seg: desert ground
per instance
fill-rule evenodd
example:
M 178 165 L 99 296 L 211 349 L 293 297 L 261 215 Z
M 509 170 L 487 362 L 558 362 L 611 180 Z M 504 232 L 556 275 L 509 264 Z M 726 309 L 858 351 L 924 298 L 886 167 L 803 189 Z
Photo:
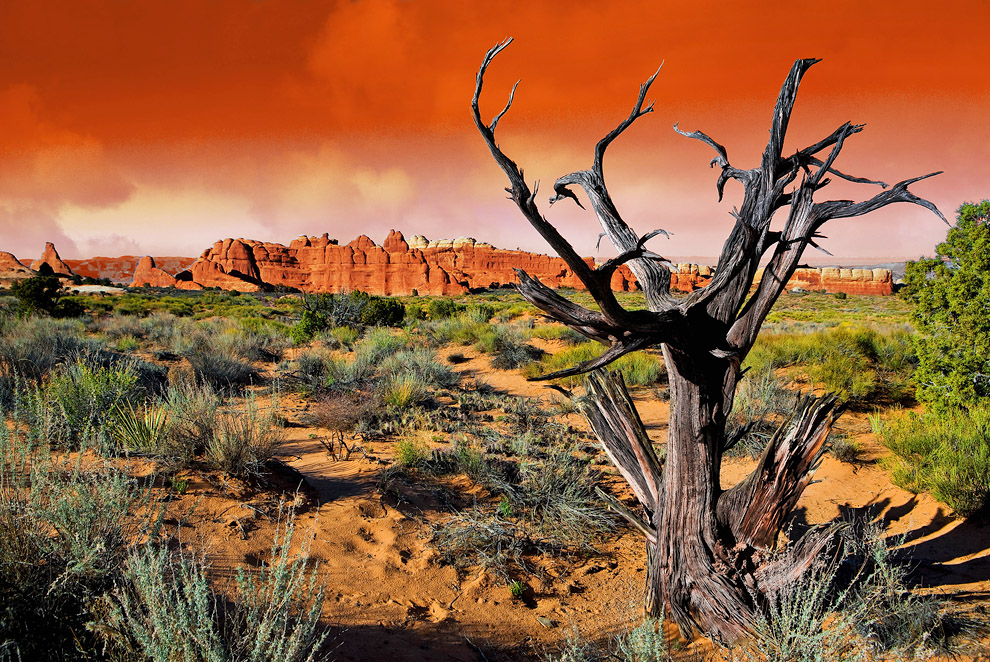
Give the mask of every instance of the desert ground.
M 318 628 L 329 633 L 321 652 L 334 660 L 418 660 L 647 659 L 615 653 L 615 641 L 644 622 L 641 609 L 646 559 L 644 538 L 596 496 L 597 487 L 632 508 L 633 496 L 594 440 L 576 406 L 559 391 L 526 378 L 552 370 L 554 357 L 566 361 L 580 341 L 537 316 L 517 295 L 498 292 L 455 299 L 405 298 L 406 316 L 399 328 L 341 326 L 288 340 L 301 312 L 299 296 L 144 292 L 116 296 L 87 293 L 78 298 L 88 311 L 80 322 L 45 321 L 80 342 L 61 362 L 85 366 L 84 354 L 104 353 L 109 371 L 140 363 L 157 383 L 132 401 L 130 413 L 164 411 L 163 437 L 141 446 L 114 432 L 124 415 L 91 413 L 85 432 L 69 434 L 67 423 L 42 440 L 34 428 L 52 421 L 59 365 L 26 386 L 7 367 L 5 478 L 0 495 L 10 505 L 19 490 L 11 456 L 26 451 L 34 464 L 50 460 L 62 471 L 122 472 L 142 495 L 126 517 L 156 521 L 154 528 L 131 528 L 128 550 L 155 545 L 201 564 L 214 594 L 236 602 L 236 577 L 277 566 L 278 542 L 290 532 L 289 556 L 304 555 L 315 582 L 322 586 Z M 926 493 L 913 493 L 893 484 L 885 459 L 891 455 L 873 432 L 874 421 L 902 409 L 919 410 L 900 371 L 871 362 L 871 387 L 847 383 L 848 408 L 833 430 L 834 444 L 793 513 L 791 537 L 818 523 L 844 520 L 874 527 L 914 597 L 933 605 L 944 633 L 923 633 L 897 651 L 869 650 L 874 659 L 987 659 L 986 609 L 990 606 L 990 525 L 982 511 L 964 519 Z M 838 333 L 861 328 L 895 339 L 907 326 L 906 306 L 896 298 L 787 293 L 764 330 L 772 338 Z M 181 416 L 169 389 L 214 397 L 212 415 L 268 421 L 239 440 L 250 444 L 269 431 L 273 439 L 257 457 L 233 458 L 176 433 Z M 835 389 L 804 359 L 765 370 L 760 388 L 743 397 L 770 427 L 781 421 L 794 393 Z M 662 458 L 668 416 L 661 356 L 651 352 L 644 364 L 622 366 L 641 417 Z M 661 642 L 671 660 L 743 659 L 744 651 L 721 648 L 703 637 L 685 642 L 671 624 L 663 624 Z M 754 467 L 760 438 L 754 435 L 722 467 L 723 489 L 741 480 Z M 14 335 L 42 337 L 41 322 L 8 317 L 2 327 L 10 361 Z M 204 352 L 239 362 L 244 374 L 204 362 Z M 18 389 L 33 389 L 35 411 L 18 397 Z M 577 399 L 583 387 L 576 381 L 563 385 Z M 100 425 L 108 444 L 89 443 Z M 413 364 L 418 381 L 400 376 Z M 593 657 L 591 646 L 615 657 Z

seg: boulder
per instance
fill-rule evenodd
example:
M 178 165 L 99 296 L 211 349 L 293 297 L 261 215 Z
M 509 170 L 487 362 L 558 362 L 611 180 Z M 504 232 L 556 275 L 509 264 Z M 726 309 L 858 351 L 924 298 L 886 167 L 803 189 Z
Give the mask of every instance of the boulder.
M 53 243 L 51 242 L 46 242 L 45 248 L 40 258 L 31 263 L 31 268 L 38 272 L 43 264 L 47 264 L 55 274 L 74 275 L 74 273 L 71 269 L 60 257 Z
M 136 267 L 130 284 L 134 287 L 140 287 L 146 285 L 153 287 L 174 287 L 176 284 L 176 278 L 156 266 L 154 258 L 150 256 L 144 256 L 139 261 Z

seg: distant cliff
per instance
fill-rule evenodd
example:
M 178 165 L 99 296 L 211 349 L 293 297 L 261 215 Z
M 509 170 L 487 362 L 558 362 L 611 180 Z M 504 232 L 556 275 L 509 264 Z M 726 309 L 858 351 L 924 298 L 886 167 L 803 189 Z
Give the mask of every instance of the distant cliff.
M 517 282 L 516 269 L 521 269 L 551 287 L 583 287 L 561 258 L 523 251 L 499 249 L 469 237 L 431 242 L 419 234 L 408 240 L 394 229 L 380 246 L 363 234 L 344 246 L 325 234 L 319 237 L 302 236 L 285 245 L 245 239 L 223 239 L 204 251 L 199 258 L 130 256 L 63 261 L 49 242 L 40 258 L 31 264 L 37 270 L 43 262 L 59 273 L 109 279 L 138 286 L 171 287 L 194 290 L 210 287 L 248 292 L 284 286 L 307 292 L 338 292 L 358 290 L 381 295 L 459 295 L 475 289 L 505 286 Z M 787 288 L 855 294 L 892 295 L 894 281 L 890 269 L 807 268 L 796 270 Z M 687 292 L 706 286 L 714 273 L 712 267 L 686 263 L 677 265 L 671 277 L 672 290 Z M 633 291 L 638 285 L 625 264 L 614 273 L 611 284 L 615 291 Z M 1 278 L 21 278 L 33 272 L 12 257 L 0 261 Z M 761 269 L 755 279 L 763 278 Z
M 381 247 L 364 234 L 344 246 L 329 237 L 300 237 L 286 245 L 243 239 L 223 239 L 205 251 L 189 269 L 175 275 L 175 286 L 181 288 L 218 287 L 229 290 L 252 291 L 280 285 L 308 292 L 338 292 L 356 290 L 385 295 L 409 295 L 414 291 L 424 295 L 459 295 L 476 288 L 499 287 L 517 282 L 515 269 L 522 269 L 551 287 L 581 287 L 581 283 L 561 258 L 521 251 L 505 250 L 465 237 L 453 240 L 430 241 L 419 235 L 407 241 L 400 232 L 391 231 Z M 635 282 L 628 268 L 622 267 L 612 277 L 612 288 L 622 291 L 635 289 Z M 158 265 L 148 262 L 133 281 L 134 285 L 164 283 L 160 273 L 149 271 Z

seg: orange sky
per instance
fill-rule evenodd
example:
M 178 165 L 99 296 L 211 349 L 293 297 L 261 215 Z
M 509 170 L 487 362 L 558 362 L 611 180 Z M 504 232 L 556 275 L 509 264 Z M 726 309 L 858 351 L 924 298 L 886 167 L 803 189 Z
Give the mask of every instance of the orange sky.
M 504 195 L 504 180 L 470 121 L 469 108 L 475 73 L 485 50 L 507 35 L 517 41 L 495 61 L 487 81 L 483 113 L 497 113 L 516 77 L 522 79 L 513 109 L 499 126 L 500 145 L 549 191 L 555 177 L 588 166 L 595 141 L 627 115 L 642 80 L 665 62 L 652 90 L 657 112 L 643 118 L 611 146 L 605 174 L 620 211 L 641 232 L 661 226 L 675 235 L 650 245 L 668 255 L 716 255 L 731 223 L 728 212 L 740 193 L 731 183 L 724 203 L 717 205 L 708 147 L 676 135 L 670 126 L 704 130 L 726 146 L 734 166 L 752 168 L 760 157 L 776 92 L 794 58 L 823 57 L 804 79 L 791 127 L 790 148 L 804 147 L 849 120 L 869 125 L 848 143 L 837 166 L 851 173 L 892 182 L 939 169 L 946 174 L 914 187 L 951 217 L 960 202 L 990 197 L 990 49 L 986 45 L 990 8 L 988 1 L 690 2 L 365 0 L 337 2 L 313 0 L 134 0 L 90 1 L 0 0 L 0 249 L 33 258 L 52 239 L 65 257 L 137 253 L 196 255 L 219 237 L 247 237 L 286 243 L 299 234 L 329 234 L 346 242 L 361 232 L 380 242 L 390 227 L 435 238 L 471 235 L 503 247 L 547 250 Z M 832 222 L 825 246 L 837 256 L 918 256 L 944 237 L 945 227 L 925 211 L 900 204 L 863 219 Z M 592 255 L 599 230 L 592 215 L 562 204 L 546 212 L 582 253 Z M 871 187 L 835 187 L 831 197 L 868 197 Z

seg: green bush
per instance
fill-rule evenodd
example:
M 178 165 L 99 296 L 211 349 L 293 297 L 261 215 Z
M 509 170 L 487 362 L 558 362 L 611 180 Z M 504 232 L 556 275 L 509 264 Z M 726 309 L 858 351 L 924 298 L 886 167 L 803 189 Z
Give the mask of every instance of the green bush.
M 455 303 L 452 299 L 445 297 L 439 297 L 430 299 L 426 307 L 426 311 L 427 317 L 431 320 L 437 320 L 451 317 L 462 310 L 462 307 Z
M 837 393 L 843 400 L 862 401 L 886 396 L 898 402 L 910 394 L 910 381 L 916 360 L 912 347 L 910 332 L 901 328 L 879 328 L 842 325 L 806 333 L 798 332 L 761 333 L 744 364 L 760 374 L 783 367 L 800 366 L 814 383 L 824 386 L 826 390 Z
M 986 505 L 990 496 L 990 404 L 978 404 L 968 410 L 954 409 L 939 409 L 926 412 L 920 415 L 910 412 L 895 415 L 885 419 L 878 415 L 871 417 L 874 432 L 880 440 L 895 455 L 884 461 L 895 483 L 914 492 L 927 491 L 962 516 L 970 515 Z
M 978 204 L 966 203 L 959 208 L 956 225 L 949 229 L 945 241 L 936 247 L 936 258 L 907 263 L 903 293 L 916 306 L 912 318 L 918 331 L 915 341 L 919 364 L 915 377 L 919 400 L 940 407 L 950 408 L 970 405 L 981 400 L 990 399 L 990 317 L 987 313 L 990 299 L 990 200 Z
M 77 317 L 83 313 L 83 307 L 73 300 L 61 300 L 64 294 L 59 277 L 52 275 L 39 275 L 14 282 L 10 288 L 10 293 L 18 299 L 21 313 L 27 315 L 43 313 L 56 317 Z
M 24 394 L 25 404 L 22 414 L 34 431 L 42 434 L 53 443 L 72 448 L 78 447 L 84 440 L 101 437 L 116 407 L 138 399 L 144 394 L 138 385 L 138 377 L 131 364 L 124 363 L 113 367 L 95 366 L 81 358 L 55 374 L 45 386 Z
M 385 297 L 372 297 L 361 311 L 361 322 L 368 326 L 387 326 L 392 327 L 401 326 L 405 315 L 405 307 L 396 299 Z

